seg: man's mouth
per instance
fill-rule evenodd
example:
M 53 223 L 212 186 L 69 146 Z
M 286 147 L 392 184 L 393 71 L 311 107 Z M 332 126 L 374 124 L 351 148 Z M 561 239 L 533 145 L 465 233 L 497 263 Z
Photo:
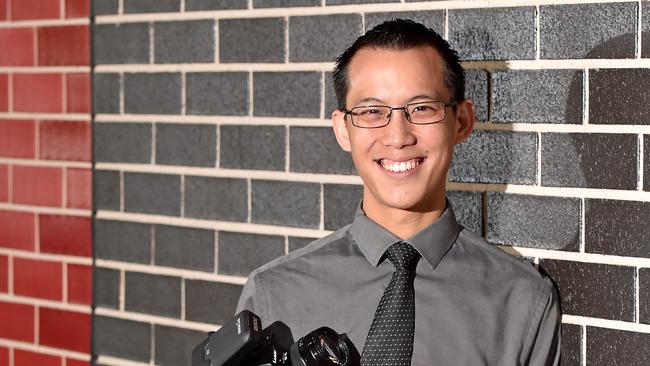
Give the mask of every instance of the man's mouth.
M 388 159 L 381 159 L 377 162 L 386 170 L 393 173 L 397 173 L 406 172 L 414 169 L 424 161 L 424 158 L 416 158 L 403 161 L 395 161 Z

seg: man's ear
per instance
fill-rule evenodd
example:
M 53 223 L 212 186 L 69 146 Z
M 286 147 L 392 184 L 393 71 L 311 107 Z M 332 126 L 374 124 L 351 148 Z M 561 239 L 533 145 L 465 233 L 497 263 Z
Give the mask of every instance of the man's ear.
M 335 110 L 332 114 L 333 129 L 338 143 L 343 150 L 350 152 L 351 150 L 350 140 L 346 123 L 346 116 L 345 112 L 339 110 Z
M 456 119 L 454 135 L 454 144 L 459 144 L 463 142 L 471 133 L 473 131 L 475 118 L 473 103 L 471 100 L 465 100 L 457 104 L 456 109 Z

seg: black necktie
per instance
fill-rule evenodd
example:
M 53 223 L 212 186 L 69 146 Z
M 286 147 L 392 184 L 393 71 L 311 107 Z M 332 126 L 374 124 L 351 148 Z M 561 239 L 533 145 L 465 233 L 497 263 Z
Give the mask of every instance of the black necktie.
M 415 300 L 413 283 L 415 276 L 415 271 L 420 255 L 410 244 L 403 242 L 397 242 L 387 249 L 386 256 L 395 266 L 395 270 L 387 287 L 383 294 L 375 314 L 362 352 L 361 365 L 368 366 L 373 365 L 411 365 L 415 325 Z

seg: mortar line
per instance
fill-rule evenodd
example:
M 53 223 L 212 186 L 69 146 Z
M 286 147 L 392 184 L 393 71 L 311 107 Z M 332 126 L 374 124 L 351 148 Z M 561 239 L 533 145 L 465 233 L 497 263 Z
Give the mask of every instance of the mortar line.
M 642 42 L 643 24 L 642 5 L 642 1 L 640 0 L 637 3 L 638 8 L 637 9 L 637 16 L 638 14 L 637 22 L 637 26 L 636 49 L 636 57 L 637 59 L 641 59 L 642 55 Z
M 125 85 L 124 78 L 125 80 L 124 72 L 120 72 L 119 75 L 119 83 L 118 81 L 119 87 L 119 114 L 125 114 L 125 90 L 124 83 Z
M 69 297 L 68 290 L 69 292 L 68 285 L 68 268 L 67 264 L 63 263 L 61 263 L 62 269 L 62 301 L 65 303 L 69 302 Z
M 285 27 L 284 32 L 284 63 L 287 64 L 289 63 L 289 54 L 290 50 L 289 45 L 290 40 L 289 29 L 290 24 L 289 23 L 289 16 L 286 16 L 283 18 Z
M 149 64 L 155 64 L 155 53 L 154 46 L 155 48 L 154 38 L 155 34 L 154 26 L 153 22 L 149 22 Z
M 289 237 L 290 236 L 286 235 L 284 237 L 284 251 L 285 255 L 289 253 L 290 248 L 289 247 Z
M 118 303 L 119 309 L 122 313 L 125 309 L 125 270 L 120 270 L 119 296 L 118 299 L 119 305 Z
M 540 56 L 541 52 L 540 50 L 541 46 L 541 34 L 540 23 L 541 25 L 540 19 L 541 15 L 540 14 L 540 6 L 536 4 L 536 15 L 535 20 L 536 34 L 535 32 L 536 39 L 535 44 L 536 42 L 536 60 L 540 60 Z
M 220 46 L 219 25 L 219 20 L 215 18 L 214 23 L 214 27 L 213 27 L 215 47 L 214 48 L 214 63 L 219 64 L 220 62 Z
M 449 41 L 449 10 L 450 9 L 446 8 L 444 10 L 444 39 L 448 41 Z
M 586 357 L 587 359 L 587 353 L 586 355 L 587 349 L 587 344 L 586 340 L 587 336 L 587 326 L 585 325 L 581 325 L 582 332 L 581 343 L 581 362 L 582 366 L 587 366 Z
M 218 168 L 220 167 L 221 144 L 220 137 L 221 139 L 221 125 L 217 124 L 215 129 L 216 137 L 216 152 L 215 150 L 216 155 L 215 160 L 215 167 Z

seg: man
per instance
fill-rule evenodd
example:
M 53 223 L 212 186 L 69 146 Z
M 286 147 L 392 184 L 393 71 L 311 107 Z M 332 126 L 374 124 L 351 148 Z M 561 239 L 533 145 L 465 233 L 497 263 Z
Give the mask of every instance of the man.
M 298 338 L 323 325 L 347 334 L 362 354 L 362 365 L 556 365 L 559 361 L 559 342 L 560 318 L 557 293 L 551 282 L 528 263 L 504 253 L 457 223 L 451 206 L 445 197 L 447 172 L 452 159 L 453 147 L 467 138 L 473 129 L 474 115 L 472 102 L 464 97 L 464 75 L 456 54 L 438 34 L 422 25 L 410 21 L 396 20 L 381 24 L 363 35 L 337 59 L 334 79 L 339 108 L 332 115 L 334 133 L 341 148 L 350 152 L 363 184 L 363 200 L 351 224 L 253 272 L 243 290 L 237 310 L 249 309 L 258 314 L 267 325 L 276 320 L 284 321 Z

